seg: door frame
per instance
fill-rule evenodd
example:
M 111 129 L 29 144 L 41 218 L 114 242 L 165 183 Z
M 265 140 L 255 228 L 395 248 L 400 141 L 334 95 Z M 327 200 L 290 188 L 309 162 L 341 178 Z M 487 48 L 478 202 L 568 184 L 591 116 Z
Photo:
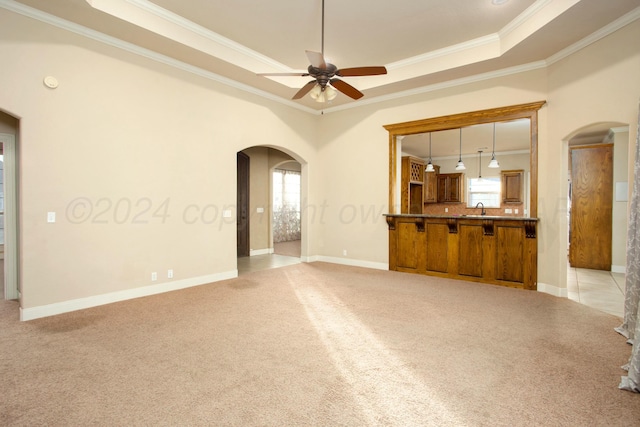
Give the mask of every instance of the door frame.
M 10 134 L 0 133 L 0 141 L 3 145 L 4 163 L 4 197 L 5 201 L 4 226 L 5 231 L 4 256 L 4 290 L 4 299 L 11 300 L 20 298 L 18 275 L 18 228 L 17 219 L 18 215 L 17 198 L 17 159 L 15 135 Z

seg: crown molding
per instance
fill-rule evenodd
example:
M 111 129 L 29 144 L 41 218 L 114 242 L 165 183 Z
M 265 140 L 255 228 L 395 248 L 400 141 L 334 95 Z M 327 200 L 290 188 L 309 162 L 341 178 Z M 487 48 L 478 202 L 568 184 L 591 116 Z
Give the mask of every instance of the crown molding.
M 146 58 L 219 83 L 268 99 L 311 114 L 319 114 L 318 111 L 272 94 L 205 70 L 136 45 L 57 17 L 11 0 L 0 0 L 0 7 L 22 15 L 87 38 Z
M 279 72 L 293 72 L 290 68 L 279 62 L 193 22 L 168 10 L 162 8 L 147 0 L 86 0 L 91 7 L 135 25 L 176 41 L 181 42 L 203 52 L 217 56 L 226 61 L 254 72 L 259 72 L 266 66 Z M 162 25 L 154 26 L 152 22 L 154 18 L 159 19 Z M 197 35 L 197 40 L 193 40 L 193 35 Z M 202 40 L 206 42 L 202 46 Z
M 498 33 L 502 39 L 515 31 L 525 23 L 532 19 L 533 15 L 534 16 L 548 5 L 552 0 L 538 0 L 498 32 Z
M 419 64 L 439 58 L 448 56 L 480 47 L 482 47 L 494 44 L 500 41 L 498 34 L 489 34 L 491 35 L 484 36 L 461 43 L 408 58 L 391 63 L 386 66 L 389 69 L 398 69 L 413 65 Z
M 544 68 L 561 60 L 616 31 L 640 18 L 640 7 L 637 8 L 585 38 L 544 60 L 422 87 L 393 94 L 360 100 L 356 102 L 319 110 L 313 109 L 284 98 L 188 64 L 158 53 L 57 17 L 12 0 L 0 0 L 0 7 L 22 15 L 99 42 L 228 86 L 284 105 L 314 115 L 320 115 L 374 104 L 468 84 Z M 271 59 L 161 8 L 146 0 L 125 0 L 129 3 L 221 45 L 274 67 L 280 71 L 289 72 L 291 69 Z M 540 0 L 509 24 L 499 33 L 478 38 L 470 41 L 389 64 L 388 68 L 395 69 L 424 62 L 439 57 L 464 52 L 470 49 L 486 46 L 501 40 L 502 36 L 512 32 L 550 3 L 552 0 Z M 86 0 L 90 3 L 106 0 Z
M 450 88 L 492 79 L 535 70 L 548 67 L 546 61 L 539 61 L 512 67 L 462 78 L 439 83 L 418 88 L 381 96 L 358 100 L 357 106 L 369 105 L 397 99 Z M 323 110 L 326 113 L 330 113 L 345 110 L 356 106 L 351 104 L 346 104 Z

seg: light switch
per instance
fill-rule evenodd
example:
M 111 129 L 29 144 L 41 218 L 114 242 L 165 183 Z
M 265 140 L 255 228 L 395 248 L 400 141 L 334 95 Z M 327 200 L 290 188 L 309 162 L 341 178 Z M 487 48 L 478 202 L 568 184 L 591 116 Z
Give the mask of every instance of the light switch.
M 48 212 L 47 215 L 47 222 L 50 223 L 55 223 L 56 219 L 56 213 L 54 212 Z
M 260 207 L 257 208 L 257 213 L 264 213 L 264 208 Z

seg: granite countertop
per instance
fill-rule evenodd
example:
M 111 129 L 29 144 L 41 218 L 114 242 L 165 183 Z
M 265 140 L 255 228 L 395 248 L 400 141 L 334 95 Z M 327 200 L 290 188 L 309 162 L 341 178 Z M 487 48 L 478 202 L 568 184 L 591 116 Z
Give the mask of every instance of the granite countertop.
M 481 215 L 445 215 L 423 214 L 384 214 L 384 216 L 397 217 L 407 217 L 430 218 L 455 219 L 483 219 L 506 220 L 534 220 L 538 222 L 539 218 L 528 217 L 512 216 L 503 216 Z

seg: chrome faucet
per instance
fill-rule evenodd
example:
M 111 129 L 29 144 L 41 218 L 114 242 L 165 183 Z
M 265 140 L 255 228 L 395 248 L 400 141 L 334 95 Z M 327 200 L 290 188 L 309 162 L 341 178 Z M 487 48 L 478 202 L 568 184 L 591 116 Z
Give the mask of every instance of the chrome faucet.
M 477 209 L 481 204 L 482 206 L 481 215 L 486 215 L 486 210 L 485 212 L 484 204 L 482 202 L 478 202 L 475 208 Z

